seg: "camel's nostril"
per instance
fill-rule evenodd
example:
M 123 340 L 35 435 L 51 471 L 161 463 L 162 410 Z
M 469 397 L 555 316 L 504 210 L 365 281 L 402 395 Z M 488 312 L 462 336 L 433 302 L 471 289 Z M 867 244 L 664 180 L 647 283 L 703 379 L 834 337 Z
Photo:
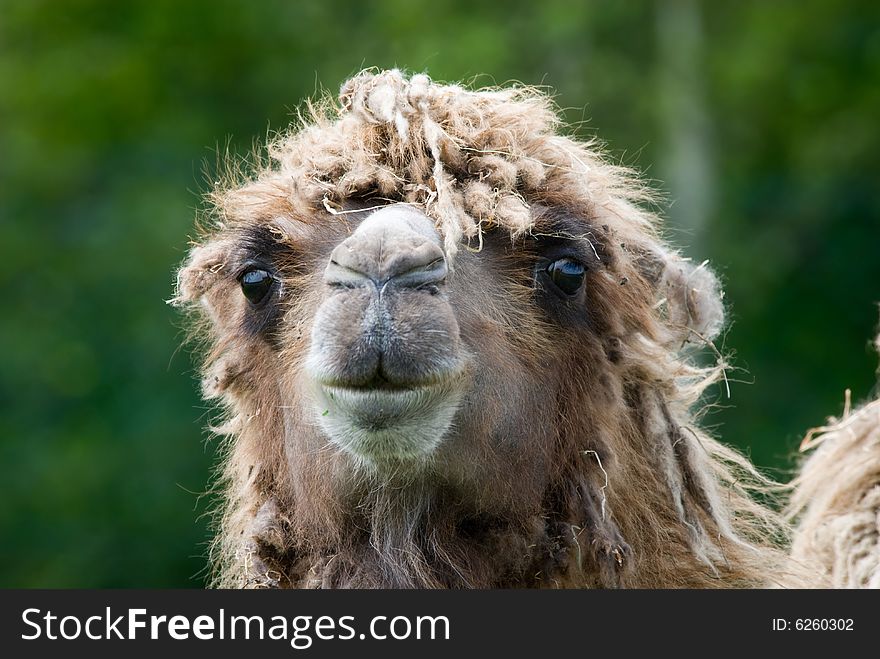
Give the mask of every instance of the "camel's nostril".
M 331 259 L 325 271 L 324 279 L 326 284 L 334 288 L 338 288 L 351 289 L 368 284 L 373 280 L 368 274 L 358 269 L 343 264 L 331 255 Z
M 418 263 L 425 260 L 420 254 L 403 254 L 396 265 L 396 269 L 390 268 L 386 274 L 388 283 L 400 287 L 439 290 L 438 285 L 444 282 L 448 273 L 448 268 L 445 259 L 441 252 L 440 256 L 427 263 Z

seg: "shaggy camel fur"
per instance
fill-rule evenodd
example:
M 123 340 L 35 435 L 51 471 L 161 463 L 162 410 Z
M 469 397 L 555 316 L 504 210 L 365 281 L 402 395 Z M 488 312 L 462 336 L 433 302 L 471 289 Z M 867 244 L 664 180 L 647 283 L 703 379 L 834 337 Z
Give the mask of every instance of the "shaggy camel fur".
M 829 585 L 836 588 L 880 588 L 880 400 L 875 400 L 851 412 L 848 395 L 846 408 L 841 420 L 831 419 L 828 425 L 812 430 L 804 439 L 802 450 L 818 447 L 804 463 L 796 480 L 788 511 L 790 517 L 797 522 L 792 549 L 793 559 L 816 566 L 823 571 Z M 880 336 L 875 344 L 880 351 Z
M 718 282 L 709 269 L 681 257 L 658 235 L 658 219 L 643 208 L 651 195 L 633 174 L 605 160 L 595 144 L 564 136 L 549 97 L 531 87 L 471 90 L 393 71 L 359 73 L 343 85 L 338 101 L 310 105 L 300 125 L 270 141 L 267 157 L 244 174 L 218 182 L 210 196 L 213 210 L 178 277 L 177 302 L 193 311 L 205 342 L 204 394 L 223 403 L 226 419 L 213 430 L 228 438 L 217 489 L 223 497 L 213 555 L 216 585 L 242 587 L 747 587 L 804 583 L 786 554 L 787 525 L 753 494 L 768 485 L 745 458 L 700 430 L 691 411 L 707 387 L 723 379 L 723 363 L 701 367 L 696 356 L 722 328 L 723 309 Z

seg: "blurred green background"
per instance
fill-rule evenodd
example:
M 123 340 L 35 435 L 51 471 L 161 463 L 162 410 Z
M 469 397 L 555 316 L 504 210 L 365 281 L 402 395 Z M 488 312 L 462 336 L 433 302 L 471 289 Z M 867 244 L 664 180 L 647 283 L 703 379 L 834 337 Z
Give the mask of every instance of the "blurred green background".
M 669 237 L 697 260 L 708 257 L 724 278 L 733 322 L 724 342 L 739 367 L 731 397 L 706 422 L 765 468 L 790 470 L 801 433 L 841 410 L 846 386 L 861 400 L 872 392 L 876 360 L 868 345 L 876 329 L 880 277 L 880 2 L 864 2 L 530 1 L 486 2 L 438 0 L 421 7 L 411 1 L 229 2 L 51 2 L 3 0 L 0 9 L 0 277 L 5 302 L 0 325 L 0 586 L 51 587 L 203 586 L 207 531 L 203 498 L 216 448 L 201 429 L 211 412 L 200 402 L 191 357 L 181 344 L 181 320 L 163 301 L 172 295 L 172 270 L 183 257 L 204 184 L 203 161 L 215 162 L 217 146 L 245 154 L 255 140 L 285 126 L 298 102 L 321 87 L 332 89 L 363 66 L 400 66 L 445 80 L 477 79 L 479 84 L 517 80 L 551 86 L 580 134 L 599 133 L 616 159 L 642 169 L 668 196 Z

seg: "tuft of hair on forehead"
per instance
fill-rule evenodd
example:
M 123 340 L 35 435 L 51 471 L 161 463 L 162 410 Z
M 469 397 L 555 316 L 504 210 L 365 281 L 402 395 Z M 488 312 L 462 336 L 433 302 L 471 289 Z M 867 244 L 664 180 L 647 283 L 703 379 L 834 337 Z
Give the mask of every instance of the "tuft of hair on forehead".
M 397 70 L 363 71 L 343 84 L 338 99 L 308 104 L 300 125 L 268 144 L 268 162 L 258 170 L 253 180 L 231 189 L 216 189 L 211 196 L 221 220 L 246 223 L 285 214 L 315 211 L 340 212 L 345 201 L 354 198 L 373 198 L 378 204 L 403 201 L 417 205 L 433 219 L 444 236 L 447 253 L 452 258 L 463 238 L 474 239 L 484 227 L 499 226 L 518 236 L 531 228 L 530 206 L 535 203 L 563 206 L 588 217 L 598 206 L 608 209 L 624 235 L 650 231 L 652 216 L 633 205 L 651 198 L 645 187 L 626 169 L 604 161 L 593 142 L 584 143 L 558 133 L 562 124 L 549 95 L 533 87 L 487 88 L 470 90 L 458 85 L 438 84 L 422 73 L 409 77 Z

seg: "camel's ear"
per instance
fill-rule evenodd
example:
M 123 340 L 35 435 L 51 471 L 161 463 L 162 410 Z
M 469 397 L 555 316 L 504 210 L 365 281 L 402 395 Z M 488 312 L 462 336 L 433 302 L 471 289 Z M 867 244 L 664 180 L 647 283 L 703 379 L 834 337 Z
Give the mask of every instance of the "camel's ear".
M 724 320 L 723 292 L 716 276 L 705 261 L 697 265 L 673 252 L 646 250 L 637 255 L 634 262 L 640 273 L 654 290 L 656 308 L 660 311 L 669 332 L 669 342 L 683 345 L 687 343 L 703 343 L 713 340 L 723 328 Z
M 187 304 L 200 301 L 203 297 L 223 276 L 224 270 L 227 266 L 229 253 L 229 244 L 225 242 L 211 242 L 203 245 L 195 246 L 178 272 L 177 277 L 175 296 L 171 301 L 175 306 L 183 306 Z

